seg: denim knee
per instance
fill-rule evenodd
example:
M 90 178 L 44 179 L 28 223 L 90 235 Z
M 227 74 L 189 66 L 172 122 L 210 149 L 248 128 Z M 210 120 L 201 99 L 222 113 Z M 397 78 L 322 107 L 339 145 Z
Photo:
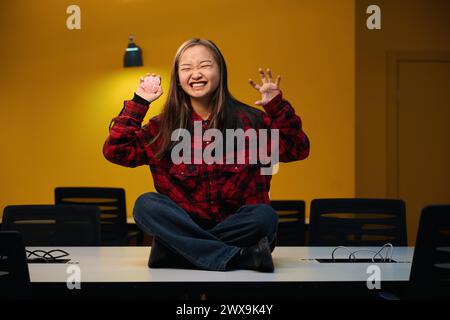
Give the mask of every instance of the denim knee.
M 274 234 L 276 232 L 278 223 L 278 215 L 274 209 L 270 205 L 264 204 L 259 204 L 256 209 L 254 213 L 255 213 L 255 226 L 257 229 L 259 234 L 261 234 L 261 237 L 268 235 Z
M 136 199 L 135 204 L 133 210 L 133 215 L 135 220 L 140 219 L 144 213 L 145 212 L 146 217 L 148 217 L 157 210 L 151 210 L 152 205 L 155 205 L 158 197 L 158 194 L 155 192 L 149 192 L 141 195 Z

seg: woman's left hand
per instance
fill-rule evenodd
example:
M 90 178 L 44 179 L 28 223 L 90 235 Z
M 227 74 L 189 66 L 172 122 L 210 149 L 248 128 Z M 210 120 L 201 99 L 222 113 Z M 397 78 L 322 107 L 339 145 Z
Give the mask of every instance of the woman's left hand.
M 256 101 L 255 104 L 258 105 L 263 106 L 269 102 L 273 98 L 280 93 L 279 85 L 281 78 L 279 74 L 274 83 L 272 76 L 270 69 L 267 69 L 267 78 L 262 68 L 259 68 L 259 71 L 262 82 L 262 86 L 257 84 L 251 79 L 248 80 L 250 84 L 253 87 L 261 93 L 261 100 Z

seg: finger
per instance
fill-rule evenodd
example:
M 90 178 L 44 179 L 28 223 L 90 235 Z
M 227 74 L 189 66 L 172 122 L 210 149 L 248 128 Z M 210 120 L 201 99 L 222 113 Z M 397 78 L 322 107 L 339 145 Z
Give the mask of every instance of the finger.
M 267 70 L 267 71 L 269 82 L 273 82 L 271 71 L 268 67 Z
M 159 96 L 162 94 L 162 87 L 158 86 L 156 87 L 155 88 L 154 93 Z
M 265 83 L 267 82 L 267 80 L 265 76 L 264 72 L 262 68 L 259 68 L 259 71 L 262 82 Z
M 249 81 L 250 85 L 252 85 L 252 87 L 259 91 L 260 87 L 259 85 L 255 83 L 252 79 L 247 80 Z
M 279 85 L 281 80 L 281 76 L 279 74 L 276 79 L 276 84 L 278 88 Z
M 261 106 L 263 105 L 263 101 L 259 100 L 254 103 L 255 104 Z

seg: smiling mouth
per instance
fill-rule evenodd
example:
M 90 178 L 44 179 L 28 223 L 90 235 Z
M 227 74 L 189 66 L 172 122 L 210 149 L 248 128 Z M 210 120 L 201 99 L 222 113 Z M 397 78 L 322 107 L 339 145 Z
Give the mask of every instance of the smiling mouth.
M 193 89 L 202 88 L 206 86 L 207 82 L 205 81 L 201 81 L 197 82 L 192 82 L 190 85 Z

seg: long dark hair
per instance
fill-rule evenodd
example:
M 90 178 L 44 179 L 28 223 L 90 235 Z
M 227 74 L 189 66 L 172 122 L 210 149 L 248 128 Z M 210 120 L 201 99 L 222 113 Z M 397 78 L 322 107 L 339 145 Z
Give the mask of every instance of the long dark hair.
M 262 125 L 262 112 L 239 101 L 232 96 L 228 88 L 226 63 L 222 54 L 218 48 L 212 41 L 195 38 L 187 41 L 182 44 L 177 51 L 174 60 L 171 76 L 170 87 L 167 100 L 160 116 L 160 128 L 158 133 L 152 142 L 159 140 L 160 148 L 155 157 L 160 159 L 166 155 L 177 142 L 171 140 L 171 135 L 174 130 L 181 128 L 187 129 L 192 132 L 190 113 L 190 99 L 188 94 L 181 88 L 178 73 L 179 61 L 181 56 L 186 49 L 193 46 L 200 45 L 204 46 L 210 50 L 219 66 L 220 78 L 218 87 L 213 93 L 211 101 L 212 107 L 212 117 L 209 127 L 219 129 L 225 135 L 225 129 L 235 129 L 244 127 L 237 115 L 239 111 L 245 113 L 250 121 L 252 126 L 256 129 Z

